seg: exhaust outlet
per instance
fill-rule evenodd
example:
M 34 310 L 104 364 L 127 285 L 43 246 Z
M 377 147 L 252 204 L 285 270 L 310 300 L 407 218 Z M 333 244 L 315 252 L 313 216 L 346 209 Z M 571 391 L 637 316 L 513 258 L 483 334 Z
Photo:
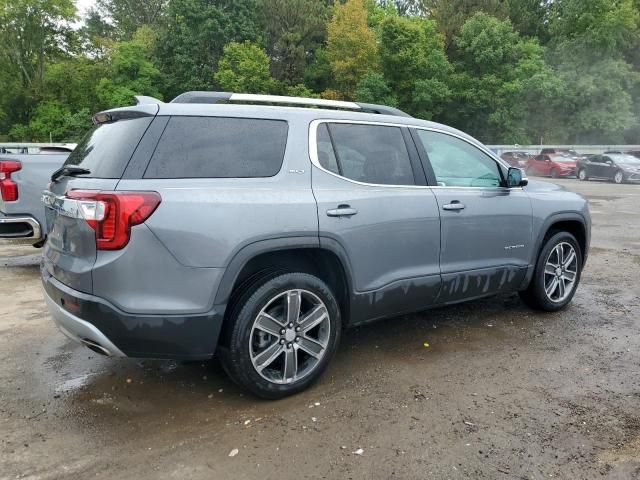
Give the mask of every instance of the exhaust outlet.
M 111 352 L 101 345 L 93 341 L 87 339 L 83 339 L 82 338 L 81 343 L 91 350 L 99 354 L 106 356 L 112 356 Z

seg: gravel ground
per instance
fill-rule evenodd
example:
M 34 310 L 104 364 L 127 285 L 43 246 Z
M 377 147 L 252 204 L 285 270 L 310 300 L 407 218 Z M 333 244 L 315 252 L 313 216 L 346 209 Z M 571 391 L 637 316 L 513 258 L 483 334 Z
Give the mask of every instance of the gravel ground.
M 640 478 L 640 318 L 640 186 L 558 180 L 589 198 L 594 224 L 591 254 L 573 305 L 558 314 L 541 314 L 525 308 L 514 294 L 392 319 L 347 331 L 338 354 L 319 383 L 304 393 L 278 402 L 261 401 L 242 393 L 227 380 L 217 365 L 103 358 L 66 340 L 53 326 L 40 295 L 37 251 L 31 248 L 0 247 L 0 478 L 217 479 L 362 478 L 445 479 Z

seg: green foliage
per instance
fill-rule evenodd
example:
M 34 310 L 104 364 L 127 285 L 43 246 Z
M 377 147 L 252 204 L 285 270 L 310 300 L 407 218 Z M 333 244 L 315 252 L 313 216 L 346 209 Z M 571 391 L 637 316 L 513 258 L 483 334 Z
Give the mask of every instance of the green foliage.
M 395 107 L 398 106 L 398 101 L 391 88 L 387 83 L 382 74 L 374 72 L 368 72 L 358 84 L 355 96 L 356 100 L 361 102 L 382 104 Z
M 233 92 L 242 92 L 260 94 L 273 94 L 277 84 L 270 74 L 269 58 L 265 51 L 258 46 L 248 41 L 243 43 L 232 42 L 225 47 L 223 55 L 218 64 L 218 70 L 214 76 L 216 81 L 220 86 L 222 90 Z
M 326 36 L 326 25 L 331 9 L 325 4 L 316 0 L 262 0 L 260 4 L 266 40 L 267 51 L 272 59 L 271 67 L 274 77 L 290 86 L 301 82 L 304 76 L 304 71 L 312 57 L 314 51 L 322 45 Z
M 165 15 L 166 20 L 161 25 L 156 54 L 159 66 L 164 75 L 165 92 L 166 98 L 172 98 L 185 91 L 194 90 L 212 90 L 214 86 L 214 74 L 225 45 L 231 42 L 257 41 L 260 36 L 256 18 L 256 0 L 222 0 L 214 2 L 209 0 L 169 0 Z
M 165 9 L 167 4 L 167 0 L 97 0 L 97 7 L 101 17 L 110 19 L 113 26 L 112 34 L 118 38 L 126 39 L 130 39 L 140 27 L 155 25 L 159 20 Z
M 100 79 L 96 88 L 96 94 L 100 104 L 107 108 L 129 105 L 134 102 L 133 95 L 148 95 L 162 99 L 159 87 L 160 72 L 150 59 L 150 52 L 153 47 L 152 32 L 144 26 L 136 34 L 133 40 L 117 43 L 114 47 L 109 68 L 110 73 L 108 77 Z
M 526 143 L 533 142 L 548 132 L 534 131 L 533 125 L 555 129 L 553 116 L 544 116 L 546 105 L 552 105 L 562 90 L 562 83 L 544 61 L 544 50 L 536 40 L 521 38 L 514 30 L 509 20 L 503 21 L 478 11 L 465 23 L 455 41 L 459 59 L 455 65 L 456 72 L 451 79 L 453 94 L 453 108 L 448 108 L 446 117 L 452 124 L 477 136 L 485 142 Z
M 74 0 L 0 0 L 0 139 L 73 141 L 90 126 L 89 115 L 104 108 L 132 104 L 134 94 L 170 98 L 189 90 L 225 90 L 344 99 L 397 106 L 415 116 L 451 124 L 489 143 L 567 142 L 640 143 L 640 0 L 139 0 L 99 0 L 76 27 Z
M 368 20 L 364 0 L 347 0 L 345 4 L 335 3 L 333 17 L 328 26 L 327 49 L 327 58 L 331 66 L 333 77 L 334 86 L 341 96 L 348 99 L 353 97 L 357 85 L 368 71 L 377 69 L 378 62 L 375 36 L 373 32 L 368 26 Z
M 401 107 L 416 115 L 425 118 L 431 118 L 441 112 L 445 105 L 450 93 L 446 83 L 452 68 L 445 55 L 443 40 L 434 21 L 416 17 L 409 18 L 396 16 L 387 16 L 381 23 L 379 28 L 381 68 L 385 78 L 397 96 Z
M 51 139 L 55 142 L 68 142 L 77 141 L 90 126 L 90 120 L 91 116 L 88 108 L 84 108 L 72 113 L 67 106 L 58 101 L 49 101 L 41 103 L 35 108 L 31 119 L 27 125 L 17 124 L 11 129 L 9 137 L 14 140 L 21 141 L 25 141 L 47 142 Z

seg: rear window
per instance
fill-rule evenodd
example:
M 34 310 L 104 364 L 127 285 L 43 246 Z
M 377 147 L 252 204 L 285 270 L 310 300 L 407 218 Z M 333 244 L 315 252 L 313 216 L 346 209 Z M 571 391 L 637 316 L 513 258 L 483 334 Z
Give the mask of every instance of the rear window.
M 219 117 L 187 117 L 180 116 L 171 118 L 158 144 L 143 178 L 233 178 L 270 177 L 275 175 L 280 171 L 283 161 L 287 138 L 288 126 L 285 121 L 277 120 Z
M 82 140 L 67 158 L 65 165 L 76 165 L 88 169 L 91 173 L 83 176 L 83 178 L 89 177 L 100 178 L 121 178 L 124 171 L 134 151 L 147 128 L 154 117 L 141 117 L 139 118 L 119 120 L 113 123 L 106 123 L 95 126 Z

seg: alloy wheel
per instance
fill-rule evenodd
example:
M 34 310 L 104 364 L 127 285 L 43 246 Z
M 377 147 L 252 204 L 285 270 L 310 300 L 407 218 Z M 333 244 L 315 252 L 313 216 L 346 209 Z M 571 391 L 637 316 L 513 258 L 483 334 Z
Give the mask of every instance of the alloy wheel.
M 563 302 L 572 292 L 576 283 L 578 264 L 578 260 L 576 252 L 573 246 L 566 242 L 560 242 L 551 251 L 546 261 L 544 273 L 544 282 L 546 297 L 553 302 Z
M 614 179 L 615 183 L 619 184 L 623 183 L 624 177 L 622 172 L 621 171 L 617 171 L 614 177 Z
M 249 349 L 251 361 L 256 372 L 269 382 L 280 384 L 288 384 L 305 378 L 316 368 L 326 353 L 330 336 L 330 322 L 328 310 L 324 302 L 312 292 L 300 289 L 292 289 L 279 294 L 270 299 L 254 319 L 249 339 Z

